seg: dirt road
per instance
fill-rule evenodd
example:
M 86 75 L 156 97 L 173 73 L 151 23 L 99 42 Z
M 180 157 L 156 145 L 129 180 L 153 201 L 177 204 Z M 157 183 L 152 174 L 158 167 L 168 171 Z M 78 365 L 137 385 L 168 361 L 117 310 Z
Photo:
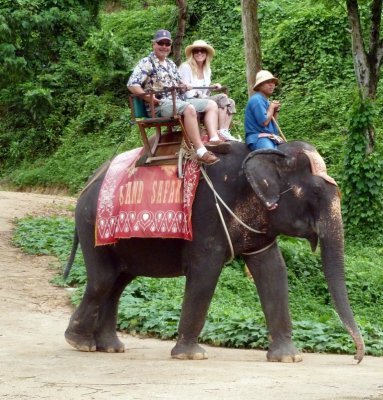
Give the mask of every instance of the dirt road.
M 71 312 L 68 292 L 63 289 L 53 287 L 49 282 L 54 273 L 52 266 L 56 261 L 48 257 L 35 257 L 24 255 L 10 244 L 13 218 L 30 214 L 42 214 L 67 210 L 66 206 L 75 202 L 71 198 L 25 193 L 0 192 L 0 399 L 10 399 L 99 400 L 123 399 L 134 400 L 149 399 L 186 400 L 198 398 L 203 400 L 256 399 L 269 400 L 316 399 L 320 400 L 383 399 L 383 358 L 366 357 L 360 365 L 355 365 L 351 356 L 304 354 L 304 362 L 296 364 L 269 363 L 265 361 L 265 352 L 261 351 L 208 348 L 209 359 L 204 361 L 184 361 L 172 360 L 169 355 L 174 343 L 120 335 L 128 350 L 122 354 L 86 353 L 78 352 L 65 343 L 63 334 Z

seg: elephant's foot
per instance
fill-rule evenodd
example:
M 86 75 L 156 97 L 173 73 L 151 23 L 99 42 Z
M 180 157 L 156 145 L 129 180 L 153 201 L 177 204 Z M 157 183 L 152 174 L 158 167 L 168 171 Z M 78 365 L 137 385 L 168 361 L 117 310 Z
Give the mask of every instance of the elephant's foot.
M 125 352 L 125 345 L 120 341 L 116 335 L 111 335 L 113 336 L 108 336 L 104 337 L 98 336 L 96 338 L 96 347 L 97 351 L 105 352 L 110 353 L 121 353 Z
M 271 362 L 282 362 L 287 363 L 300 362 L 303 360 L 302 356 L 297 349 L 291 340 L 287 340 L 283 341 L 274 341 L 270 343 L 269 349 L 267 353 L 267 360 Z
M 176 345 L 171 352 L 171 357 L 176 359 L 187 360 L 199 360 L 208 359 L 207 354 L 205 350 L 197 343 L 195 341 L 191 342 L 187 342 L 184 340 L 179 340 Z
M 94 337 L 91 335 L 81 335 L 72 331 L 68 328 L 65 333 L 65 338 L 68 343 L 72 346 L 78 350 L 86 352 L 92 352 L 96 351 L 96 343 Z

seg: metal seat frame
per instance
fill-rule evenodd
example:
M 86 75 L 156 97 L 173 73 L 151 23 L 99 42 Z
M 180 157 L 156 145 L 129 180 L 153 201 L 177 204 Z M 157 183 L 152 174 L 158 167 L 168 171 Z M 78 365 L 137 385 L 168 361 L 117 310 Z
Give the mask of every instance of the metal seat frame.
M 183 139 L 187 146 L 191 148 L 191 143 L 188 137 L 180 114 L 177 114 L 176 103 L 177 96 L 176 95 L 177 87 L 157 91 L 151 90 L 141 94 L 130 94 L 129 98 L 131 113 L 131 122 L 138 125 L 144 149 L 147 155 L 145 163 L 151 163 L 152 161 L 171 160 L 177 159 L 178 155 L 174 152 L 171 154 L 163 154 L 167 152 L 164 148 L 174 146 L 180 147 Z M 155 96 L 160 97 L 171 92 L 173 107 L 173 111 L 171 117 L 156 117 L 154 101 Z M 148 133 L 148 128 L 155 128 L 155 132 L 153 137 L 149 138 Z M 149 101 L 143 100 L 149 97 Z M 147 110 L 146 104 L 150 105 Z
M 183 140 L 190 149 L 192 145 L 185 129 L 182 115 L 178 114 L 176 106 L 177 94 L 178 87 L 172 87 L 161 90 L 149 90 L 141 94 L 130 94 L 129 99 L 131 114 L 131 123 L 138 126 L 146 156 L 145 164 L 149 164 L 154 161 L 175 160 L 178 158 L 178 152 L 173 149 L 179 149 Z M 165 94 L 169 95 L 170 92 L 173 105 L 172 115 L 169 117 L 160 117 L 156 115 L 155 110 L 154 98 L 160 98 Z M 192 89 L 208 89 L 214 91 L 227 93 L 227 87 L 216 88 L 214 87 L 196 87 Z M 155 134 L 151 137 L 148 136 L 148 129 L 155 128 Z M 200 115 L 198 115 L 199 123 L 204 118 Z

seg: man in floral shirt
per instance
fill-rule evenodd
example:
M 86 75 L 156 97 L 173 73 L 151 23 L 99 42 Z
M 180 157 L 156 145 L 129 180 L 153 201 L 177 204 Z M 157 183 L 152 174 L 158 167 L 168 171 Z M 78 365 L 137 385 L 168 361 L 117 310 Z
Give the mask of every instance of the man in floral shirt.
M 143 94 L 147 90 L 159 90 L 173 86 L 177 86 L 185 90 L 192 89 L 183 83 L 174 62 L 167 58 L 170 52 L 172 43 L 170 32 L 162 29 L 157 31 L 152 42 L 153 50 L 148 56 L 140 60 L 129 79 L 127 86 L 130 92 L 134 94 Z M 208 148 L 214 148 L 223 144 L 219 139 L 217 132 L 218 110 L 216 103 L 205 99 L 201 99 L 201 103 L 194 106 L 184 100 L 184 94 L 178 91 L 177 92 L 176 108 L 178 113 L 183 115 L 186 132 L 192 142 L 197 154 L 197 160 L 205 164 L 211 165 L 219 161 L 219 158 L 212 153 Z M 169 117 L 173 114 L 173 105 L 171 93 L 161 93 L 161 98 L 154 97 L 155 112 L 158 116 Z M 205 146 L 201 140 L 197 116 L 197 112 L 205 112 L 205 125 L 207 129 L 209 137 L 209 141 Z M 149 95 L 143 99 L 148 102 L 150 98 Z

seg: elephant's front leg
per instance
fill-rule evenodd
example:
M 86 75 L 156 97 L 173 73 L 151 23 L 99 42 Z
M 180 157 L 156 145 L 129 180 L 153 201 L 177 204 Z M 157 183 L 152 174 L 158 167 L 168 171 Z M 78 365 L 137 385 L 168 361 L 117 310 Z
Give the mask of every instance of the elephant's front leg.
M 204 325 L 207 313 L 218 279 L 221 269 L 220 267 L 214 268 L 211 263 L 196 270 L 190 269 L 186 276 L 186 284 L 182 310 L 178 332 L 178 338 L 176 346 L 172 349 L 171 354 L 172 358 L 198 360 L 207 359 L 207 353 L 198 343 L 198 337 Z
M 251 256 L 245 256 L 245 261 L 254 279 L 265 316 L 269 335 L 269 348 L 267 354 L 268 361 L 291 362 L 298 362 L 303 360 L 291 339 L 292 331 L 292 326 L 288 304 L 288 291 L 287 272 L 285 264 L 277 244 L 274 244 L 271 248 L 259 254 Z

